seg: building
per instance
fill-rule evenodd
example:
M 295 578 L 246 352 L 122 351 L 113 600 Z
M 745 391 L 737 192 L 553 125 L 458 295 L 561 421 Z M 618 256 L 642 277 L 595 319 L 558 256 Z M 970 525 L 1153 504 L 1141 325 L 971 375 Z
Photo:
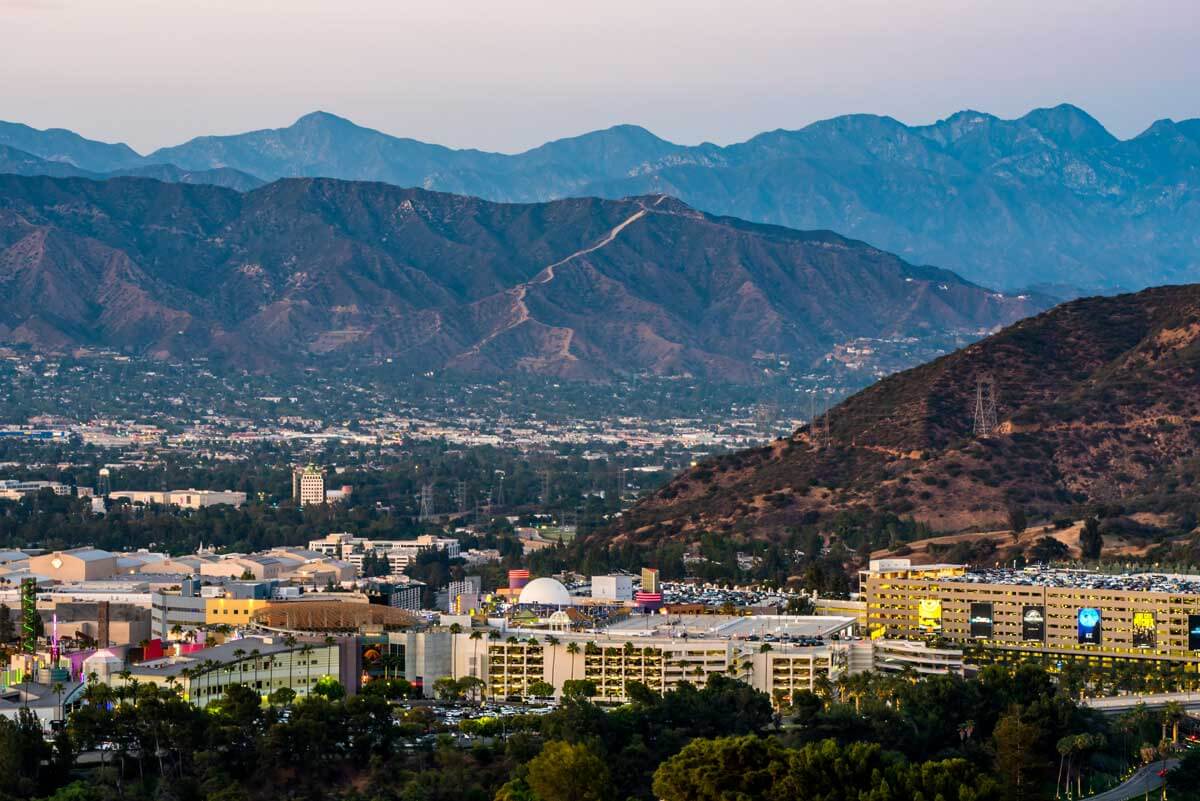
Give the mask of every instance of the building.
M 856 633 L 868 631 L 866 602 L 862 600 L 850 600 L 814 597 L 812 600 L 814 613 L 820 615 L 830 615 L 842 617 L 847 616 L 854 617 L 857 622 Z
M 457 558 L 461 550 L 458 539 L 424 535 L 411 540 L 379 540 L 354 536 L 347 533 L 332 533 L 323 538 L 309 541 L 308 550 L 339 559 L 352 565 L 358 574 L 362 574 L 364 561 L 369 557 L 387 560 L 390 574 L 401 574 L 423 552 L 434 549 L 446 551 L 449 558 Z
M 198 585 L 194 594 L 190 591 L 164 591 L 151 593 L 151 627 L 152 635 L 165 640 L 170 637 L 177 631 L 190 631 L 203 627 L 207 621 L 207 598 L 201 597 Z
M 633 600 L 633 583 L 631 575 L 615 575 L 593 576 L 591 580 L 591 595 L 594 600 L 621 602 Z
M 239 507 L 245 504 L 247 499 L 246 493 L 230 491 L 187 489 L 180 490 L 146 491 L 118 491 L 109 493 L 109 499 L 124 499 L 134 504 L 171 506 L 181 508 L 197 509 L 221 505 Z
M 868 626 L 873 638 L 944 641 L 964 648 L 970 661 L 981 662 L 1036 659 L 1056 668 L 1071 660 L 1104 667 L 1126 664 L 1151 669 L 1179 669 L 1191 673 L 1200 671 L 1200 577 L 1144 573 L 1113 575 L 1080 570 L 1033 568 L 1022 570 L 972 570 L 962 565 L 913 566 L 906 560 L 876 560 L 861 576 L 862 595 L 867 605 Z
M 49 683 L 34 682 L 16 684 L 9 687 L 0 687 L 0 716 L 16 721 L 24 709 L 33 714 L 48 734 L 52 731 L 55 724 L 65 720 L 67 712 L 80 701 L 86 685 L 82 682 L 68 681 Z
M 284 565 L 278 558 L 268 555 L 253 555 L 231 554 L 212 561 L 202 563 L 199 567 L 199 575 L 206 576 L 228 578 L 248 578 L 263 580 L 280 578 L 284 571 Z
M 647 593 L 661 593 L 662 589 L 660 583 L 660 574 L 658 569 L 654 568 L 643 567 L 641 570 L 641 591 Z
M 151 638 L 152 628 L 151 611 L 143 606 L 128 603 L 90 602 L 69 602 L 59 601 L 38 610 L 42 620 L 44 631 L 49 634 L 55 626 L 59 637 L 93 642 L 106 647 L 109 643 L 128 644 L 137 644 Z M 101 643 L 102 627 L 108 628 L 106 642 Z
M 274 691 L 287 687 L 301 697 L 308 695 L 321 679 L 328 678 L 341 681 L 343 676 L 339 645 L 307 642 L 288 643 L 278 636 L 257 636 L 231 640 L 216 646 L 180 655 L 173 655 L 132 665 L 128 668 L 130 681 L 180 687 L 184 697 L 201 709 L 222 696 L 232 684 L 243 684 L 255 690 L 265 699 Z
M 110 578 L 118 573 L 118 560 L 115 554 L 93 548 L 78 548 L 70 550 L 58 551 L 30 557 L 28 569 L 30 573 L 63 582 L 96 581 Z
M 626 682 L 637 681 L 657 692 L 667 692 L 682 683 L 704 684 L 711 675 L 733 676 L 778 699 L 800 690 L 815 690 L 824 678 L 834 680 L 850 669 L 850 643 L 839 641 L 854 623 L 849 619 L 784 616 L 677 616 L 653 615 L 632 618 L 609 626 L 604 634 L 518 630 L 498 637 L 472 641 L 468 634 L 458 635 L 456 667 L 485 680 L 490 694 L 497 697 L 526 696 L 533 684 L 545 681 L 560 695 L 565 680 L 585 679 L 596 683 L 598 701 L 619 702 L 626 699 Z M 476 648 L 487 656 L 474 662 L 469 659 Z
M 466 576 L 463 580 L 450 582 L 447 591 L 446 605 L 444 611 L 454 614 L 467 614 L 470 610 L 479 608 L 482 591 L 482 578 L 478 576 Z
M 55 495 L 64 496 L 70 496 L 75 494 L 74 488 L 69 485 L 50 481 L 22 481 L 8 479 L 0 481 L 0 499 L 7 500 L 19 500 L 28 495 L 33 495 L 45 490 L 51 490 Z
M 324 504 L 326 499 L 325 476 L 324 471 L 311 464 L 301 468 L 297 468 L 293 470 L 292 491 L 292 497 L 298 506 L 317 505 Z
M 238 597 L 226 595 L 219 597 L 211 597 L 205 598 L 205 626 L 227 625 L 236 628 L 250 626 L 253 613 L 269 608 L 271 604 L 270 598 Z

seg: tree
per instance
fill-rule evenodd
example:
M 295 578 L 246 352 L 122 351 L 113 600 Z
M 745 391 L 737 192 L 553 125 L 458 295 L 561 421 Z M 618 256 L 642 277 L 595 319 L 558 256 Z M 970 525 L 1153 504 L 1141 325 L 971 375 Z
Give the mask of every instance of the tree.
M 449 676 L 445 676 L 435 680 L 433 686 L 435 697 L 444 700 L 459 700 L 462 696 L 462 692 L 459 681 Z
M 269 703 L 273 705 L 285 707 L 293 703 L 296 697 L 296 693 L 291 687 L 281 687 L 271 692 L 268 698 Z
M 563 683 L 563 695 L 564 699 L 580 700 L 585 699 L 589 699 L 595 696 L 597 691 L 597 686 L 595 682 L 587 679 L 581 679 L 577 680 L 568 680 Z
M 1100 530 L 1100 523 L 1095 517 L 1089 517 L 1085 522 L 1083 529 L 1080 534 L 1080 547 L 1082 559 L 1099 559 L 1101 555 L 1103 540 Z
M 528 689 L 528 695 L 531 697 L 540 698 L 551 697 L 554 693 L 554 689 L 553 685 L 543 680 L 531 682 Z
M 0 604 L 0 644 L 11 642 L 15 635 L 15 629 L 10 608 L 5 604 Z
M 1008 522 L 1015 539 L 1025 531 L 1027 526 L 1027 518 L 1023 507 L 1017 504 L 1011 504 L 1008 509 Z
M 556 661 L 557 647 L 561 642 L 555 635 L 548 635 L 545 640 L 546 646 L 550 648 L 551 660 L 551 671 L 550 673 L 552 681 L 555 677 L 556 673 L 555 669 Z
M 319 679 L 311 692 L 332 701 L 340 700 L 345 697 L 346 693 L 345 687 L 337 680 L 329 676 L 326 676 Z
M 607 764 L 586 745 L 566 743 L 562 741 L 549 741 L 543 748 L 541 753 L 527 764 L 527 784 L 540 801 L 603 801 L 610 796 L 610 777 Z
M 457 674 L 456 655 L 456 644 L 458 636 L 462 631 L 462 626 L 458 623 L 452 623 L 449 627 L 449 632 L 451 636 L 451 678 L 455 678 Z
M 1038 763 L 1034 750 L 1042 733 L 1033 722 L 1023 719 L 1020 705 L 1015 705 L 999 719 L 993 732 L 993 739 L 997 772 L 1004 778 L 1010 799 L 1023 799 L 1028 789 L 1028 774 Z
M 566 648 L 566 652 L 572 657 L 571 674 L 571 679 L 574 679 L 575 671 L 576 658 L 580 652 L 580 647 L 578 643 L 571 641 Z

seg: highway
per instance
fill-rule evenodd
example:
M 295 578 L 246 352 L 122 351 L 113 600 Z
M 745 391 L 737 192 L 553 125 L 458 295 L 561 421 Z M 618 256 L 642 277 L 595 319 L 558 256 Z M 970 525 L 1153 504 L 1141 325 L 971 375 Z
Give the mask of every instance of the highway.
M 1171 702 L 1179 702 L 1187 712 L 1200 712 L 1200 692 L 1175 692 L 1168 693 L 1119 695 L 1110 697 L 1092 698 L 1081 701 L 1083 705 L 1107 714 L 1117 714 L 1134 709 L 1140 703 L 1151 709 L 1160 708 Z
M 1128 779 L 1120 785 L 1102 793 L 1082 799 L 1082 801 L 1130 801 L 1136 798 L 1144 798 L 1147 793 L 1158 791 L 1164 782 L 1163 778 L 1158 775 L 1162 770 L 1169 770 L 1179 763 L 1179 759 L 1158 760 L 1140 769 Z

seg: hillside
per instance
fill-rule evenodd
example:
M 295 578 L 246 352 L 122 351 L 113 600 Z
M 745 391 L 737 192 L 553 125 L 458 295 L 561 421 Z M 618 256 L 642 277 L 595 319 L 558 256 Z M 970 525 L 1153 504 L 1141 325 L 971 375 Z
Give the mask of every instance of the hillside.
M 636 540 L 690 539 L 706 529 L 768 539 L 800 525 L 816 523 L 830 532 L 839 512 L 891 513 L 923 522 L 936 531 L 1003 527 L 1013 506 L 1037 520 L 1088 503 L 1133 503 L 1153 512 L 1186 513 L 1200 501 L 1200 285 L 1150 289 L 1134 295 L 1079 300 L 1019 322 L 965 349 L 883 380 L 836 406 L 824 420 L 770 446 L 711 460 L 683 474 L 625 515 L 618 537 Z M 979 380 L 988 375 L 996 382 L 997 432 L 979 438 L 973 433 Z
M 516 206 L 387 185 L 315 179 L 283 180 L 247 193 L 126 178 L 101 181 L 8 176 L 0 176 L 0 341 L 49 349 L 91 344 L 164 358 L 211 357 L 254 370 L 363 359 L 418 370 L 446 369 L 485 374 L 519 371 L 576 378 L 605 378 L 616 374 L 699 375 L 746 382 L 761 374 L 755 359 L 794 360 L 800 367 L 820 361 L 835 346 L 860 337 L 933 337 L 959 331 L 973 336 L 1038 310 L 1037 298 L 1006 296 L 980 288 L 942 270 L 911 265 L 875 248 L 826 232 L 802 232 L 704 215 L 663 196 L 610 201 L 592 198 Z
M 123 146 L 92 142 L 69 132 L 0 123 L 0 142 L 53 163 L 66 163 L 98 173 L 156 164 L 177 165 L 186 175 L 222 176 L 209 170 L 232 170 L 266 181 L 287 177 L 325 177 L 386 182 L 510 202 L 534 202 L 574 196 L 624 197 L 666 193 L 706 212 L 801 229 L 826 229 L 869 242 L 915 263 L 938 264 L 982 285 L 1004 288 L 1050 287 L 1060 296 L 1200 280 L 1193 234 L 1200 224 L 1200 120 L 1160 120 L 1136 137 L 1120 141 L 1083 110 L 1066 104 L 1005 120 L 980 111 L 961 111 L 930 125 L 907 125 L 888 117 L 860 113 L 817 122 L 798 130 L 775 130 L 729 146 L 675 144 L 630 124 L 554 141 L 515 155 L 455 149 L 389 135 L 322 111 L 306 115 L 290 126 L 223 136 L 204 136 L 142 156 Z

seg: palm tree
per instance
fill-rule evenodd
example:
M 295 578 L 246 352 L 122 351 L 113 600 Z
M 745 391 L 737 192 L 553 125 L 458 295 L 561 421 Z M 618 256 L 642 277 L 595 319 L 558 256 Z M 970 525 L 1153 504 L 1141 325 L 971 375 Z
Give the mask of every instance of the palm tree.
M 235 665 L 238 672 L 238 683 L 245 684 L 244 675 L 243 677 L 244 666 L 242 662 L 247 653 L 247 652 L 239 647 L 232 652 L 235 658 L 234 666 Z
M 551 650 L 551 681 L 553 682 L 555 677 L 555 673 L 557 646 L 560 644 L 560 640 L 556 637 L 552 635 L 548 635 L 545 641 L 547 646 L 549 646 Z
M 566 648 L 566 652 L 572 657 L 571 676 L 573 680 L 575 677 L 575 670 L 576 658 L 580 652 L 580 647 L 577 642 L 571 641 Z
M 300 652 L 304 659 L 307 673 L 306 678 L 306 696 L 308 695 L 311 688 L 311 662 L 310 655 L 313 650 L 312 644 L 306 643 L 300 648 Z
M 483 632 L 480 630 L 473 630 L 469 636 L 469 640 L 473 641 L 474 652 L 473 656 L 475 667 L 475 675 L 482 677 L 482 670 L 478 658 L 478 652 L 479 644 L 483 637 Z
M 58 697 L 58 719 L 61 720 L 65 719 L 65 711 L 63 707 L 63 697 L 65 690 L 64 685 L 60 682 L 55 682 L 50 690 Z
M 258 686 L 258 676 L 260 663 L 261 653 L 258 648 L 253 648 L 250 652 L 250 656 L 252 660 L 253 677 L 252 679 L 253 685 L 257 692 L 260 688 Z
M 1172 727 L 1172 745 L 1178 745 L 1179 739 L 1179 731 L 1180 723 L 1186 716 L 1186 711 L 1181 703 L 1174 701 L 1167 703 L 1163 713 L 1168 715 L 1171 721 Z
M 452 623 L 449 627 L 449 632 L 451 636 L 451 678 L 456 680 L 456 645 L 457 635 L 462 632 L 462 626 L 457 623 Z
M 289 676 L 288 687 L 294 689 L 293 671 L 294 665 L 294 652 L 289 652 L 288 666 L 289 668 Z M 294 651 L 297 641 L 293 634 L 289 633 L 283 637 L 283 643 L 290 651 Z

